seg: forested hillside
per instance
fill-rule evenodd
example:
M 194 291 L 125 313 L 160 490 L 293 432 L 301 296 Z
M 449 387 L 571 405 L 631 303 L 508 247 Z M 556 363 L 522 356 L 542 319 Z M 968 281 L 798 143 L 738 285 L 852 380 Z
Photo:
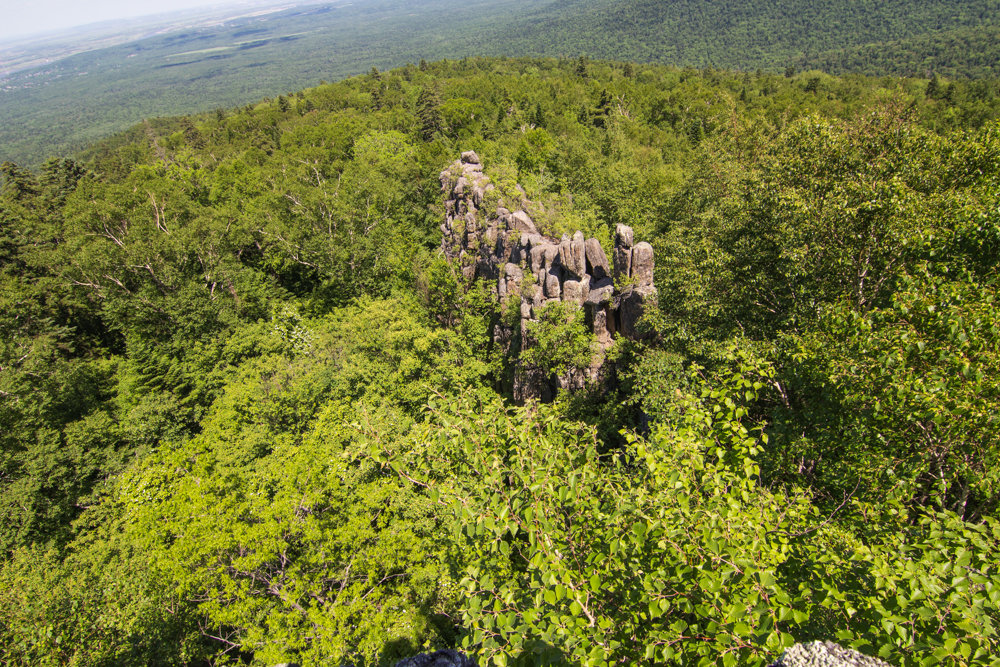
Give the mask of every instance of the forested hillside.
M 887 2 L 837 0 L 815 4 L 798 0 L 725 0 L 707 3 L 703 0 L 560 0 L 545 4 L 516 23 L 507 36 L 509 53 L 556 55 L 584 54 L 625 61 L 655 62 L 683 66 L 781 70 L 801 59 L 809 61 L 823 52 L 855 49 L 869 45 L 919 38 L 935 38 L 952 30 L 961 34 L 1000 26 L 1000 5 L 994 0 L 912 2 L 908 0 L 894 0 Z M 940 66 L 954 66 L 966 75 L 964 64 L 971 54 L 963 48 L 955 48 L 947 55 L 938 52 Z M 882 61 L 865 63 L 876 74 L 897 73 L 902 65 L 886 57 Z M 901 72 L 908 76 L 925 76 L 927 68 Z M 991 45 L 987 51 L 996 54 L 996 48 Z
M 1000 375 L 997 263 L 1000 252 L 1000 104 L 997 88 L 979 82 L 725 72 L 591 61 L 482 58 L 369 73 L 234 109 L 143 124 L 72 159 L 50 159 L 36 172 L 4 162 L 0 209 L 0 550 L 0 661 L 14 665 L 386 664 L 425 649 L 460 646 L 484 664 L 768 664 L 793 642 L 827 638 L 898 665 L 995 665 L 1000 654 L 1000 543 L 997 422 Z M 516 363 L 550 374 L 587 361 L 594 344 L 572 304 L 532 324 L 522 356 L 493 335 L 517 313 L 441 256 L 441 171 L 471 149 L 496 187 L 491 204 L 526 205 L 541 228 L 554 235 L 580 230 L 609 249 L 616 225 L 628 225 L 655 249 L 658 307 L 647 309 L 636 340 L 616 340 L 602 378 L 549 402 L 515 403 L 503 380 Z
M 454 0 L 368 0 L 307 5 L 229 21 L 217 26 L 171 31 L 138 41 L 83 53 L 0 80 L 0 159 L 38 166 L 51 152 L 70 152 L 145 119 L 243 104 L 377 68 L 384 69 L 427 60 L 473 56 L 514 56 L 585 57 L 697 67 L 716 67 L 773 73 L 789 69 L 931 78 L 1000 77 L 997 31 L 1000 27 L 1000 4 L 995 0 L 894 0 L 890 2 L 825 2 L 741 0 L 710 2 L 703 0 L 468 0 L 457 4 Z
M 986 25 L 945 31 L 908 38 L 835 49 L 818 53 L 811 52 L 793 65 L 800 69 L 816 69 L 835 74 L 851 72 L 870 75 L 923 76 L 937 75 L 941 76 L 986 79 L 997 77 L 996 65 L 1000 60 L 1000 26 Z
M 505 18 L 535 4 L 533 0 L 423 0 L 417 4 L 404 0 L 365 0 L 285 7 L 278 11 L 226 21 L 219 25 L 168 31 L 145 39 L 83 53 L 0 80 L 0 160 L 40 164 L 51 152 L 73 152 L 147 118 L 226 108 L 368 71 L 371 67 L 388 68 L 427 59 L 481 54 L 481 45 L 495 41 L 495 31 L 505 26 Z

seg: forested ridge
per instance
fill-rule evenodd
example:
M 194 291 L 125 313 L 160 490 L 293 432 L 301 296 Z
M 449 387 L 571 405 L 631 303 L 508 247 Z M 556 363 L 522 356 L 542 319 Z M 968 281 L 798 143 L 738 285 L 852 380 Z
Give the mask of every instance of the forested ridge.
M 980 26 L 946 31 L 903 39 L 885 41 L 850 47 L 843 47 L 804 56 L 792 65 L 800 69 L 815 69 L 834 74 L 851 72 L 870 75 L 923 76 L 938 75 L 952 77 L 985 78 L 996 77 L 995 65 L 1000 59 L 997 49 L 1000 42 L 1000 29 L 996 26 Z
M 821 53 L 902 41 L 924 50 L 916 38 L 931 38 L 952 31 L 960 35 L 996 27 L 1000 18 L 1000 6 L 993 0 L 970 2 L 939 1 L 914 3 L 906 0 L 809 3 L 792 0 L 766 2 L 759 0 L 726 0 L 706 3 L 702 0 L 563 0 L 542 6 L 519 21 L 507 37 L 516 52 L 550 55 L 584 54 L 616 59 L 704 67 L 710 66 L 743 69 L 783 69 L 801 59 L 808 63 Z M 882 59 L 867 59 L 843 64 L 843 71 L 857 71 L 858 65 L 874 70 L 875 74 L 899 73 L 911 76 L 925 76 L 935 60 L 901 72 L 906 65 L 883 54 Z M 964 64 L 971 54 L 957 44 L 947 50 L 938 45 L 936 63 L 944 68 L 951 65 L 968 76 Z
M 4 162 L 0 195 L 0 550 L 0 661 L 14 665 L 389 664 L 423 650 L 458 646 L 484 664 L 768 664 L 793 643 L 827 638 L 901 666 L 1000 664 L 1000 547 L 997 408 L 1000 385 L 1000 320 L 995 303 L 1000 252 L 1000 90 L 990 81 L 731 72 L 588 60 L 474 58 L 377 71 L 237 108 L 150 122 L 34 171 Z M 533 350 L 518 358 L 494 339 L 495 327 L 519 316 L 441 256 L 441 171 L 466 151 L 475 150 L 500 199 L 524 198 L 541 230 L 553 236 L 580 230 L 609 248 L 617 224 L 628 225 L 655 249 L 658 308 L 647 309 L 637 340 L 617 339 L 602 380 L 547 402 L 513 402 L 504 380 L 514 363 L 560 373 L 593 344 L 573 307 L 536 323 Z
M 38 166 L 50 153 L 74 151 L 147 118 L 225 108 L 367 71 L 372 66 L 388 68 L 426 60 L 480 56 L 588 57 L 679 66 L 711 67 L 780 73 L 787 69 L 916 77 L 979 78 L 1000 76 L 1000 6 L 996 0 L 847 1 L 759 0 L 467 0 L 458 4 L 452 0 L 367 0 L 286 7 L 281 11 L 231 20 L 216 26 L 167 31 L 135 42 L 83 53 L 0 80 L 0 159 Z

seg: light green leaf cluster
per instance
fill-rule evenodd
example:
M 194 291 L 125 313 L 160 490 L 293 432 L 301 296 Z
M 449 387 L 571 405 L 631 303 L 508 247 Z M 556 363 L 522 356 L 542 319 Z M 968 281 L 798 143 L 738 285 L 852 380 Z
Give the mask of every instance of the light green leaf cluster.
M 542 405 L 513 410 L 496 403 L 430 405 L 425 424 L 417 425 L 401 444 L 368 433 L 402 477 L 428 487 L 431 498 L 451 509 L 455 536 L 466 558 L 464 620 L 469 632 L 464 643 L 488 664 L 548 664 L 555 660 L 591 665 L 681 661 L 699 664 L 766 664 L 795 642 L 830 636 L 903 665 L 919 664 L 944 654 L 944 644 L 962 646 L 953 664 L 978 664 L 997 647 L 991 635 L 1000 611 L 992 591 L 1000 577 L 991 561 L 1000 548 L 1000 526 L 967 526 L 952 514 L 929 515 L 911 527 L 897 505 L 881 507 L 856 504 L 839 511 L 881 521 L 877 528 L 851 530 L 840 516 L 820 514 L 806 491 L 763 488 L 757 459 L 767 438 L 747 412 L 774 372 L 742 353 L 734 353 L 738 371 L 710 378 L 693 371 L 690 391 L 677 393 L 670 414 L 648 437 L 629 436 L 630 448 L 618 455 L 601 455 L 593 429 L 563 420 Z M 957 576 L 952 554 L 964 565 Z M 930 625 L 949 629 L 939 637 Z
M 577 304 L 563 301 L 546 304 L 540 311 L 536 320 L 529 321 L 527 327 L 528 344 L 519 356 L 523 361 L 536 367 L 549 374 L 562 375 L 573 372 L 577 372 L 590 366 L 594 357 L 597 353 L 594 334 L 588 330 L 585 324 L 583 311 Z

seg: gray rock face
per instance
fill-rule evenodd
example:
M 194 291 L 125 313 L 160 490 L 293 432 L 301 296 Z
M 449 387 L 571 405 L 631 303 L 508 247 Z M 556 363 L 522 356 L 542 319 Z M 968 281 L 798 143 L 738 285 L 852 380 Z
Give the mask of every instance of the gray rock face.
M 550 270 L 545 276 L 544 292 L 546 297 L 553 299 L 559 298 L 561 290 L 561 285 L 558 274 Z
M 585 253 L 586 257 L 587 271 L 595 280 L 600 280 L 611 276 L 607 256 L 596 238 L 586 239 L 585 246 Z
M 530 266 L 531 272 L 536 274 L 541 271 L 545 264 L 545 247 L 540 245 L 536 245 L 531 248 L 530 255 Z
M 656 302 L 656 290 L 653 284 L 653 250 L 648 243 L 635 244 L 633 230 L 626 225 L 617 225 L 611 270 L 608 257 L 597 238 L 587 239 L 581 231 L 556 239 L 542 235 L 525 209 L 530 203 L 524 198 L 516 202 L 501 202 L 493 211 L 484 207 L 485 194 L 495 188 L 483 171 L 479 156 L 469 150 L 440 174 L 446 217 L 442 230 L 442 248 L 448 260 L 457 265 L 468 284 L 478 278 L 485 280 L 502 302 L 515 298 L 520 300 L 521 324 L 494 332 L 494 339 L 510 346 L 520 336 L 521 349 L 528 344 L 528 325 L 546 304 L 562 300 L 582 307 L 600 348 L 591 367 L 580 375 L 555 378 L 556 386 L 534 369 L 522 368 L 516 371 L 513 392 L 516 400 L 551 397 L 557 388 L 578 388 L 601 377 L 604 354 L 613 345 L 616 332 L 628 337 L 636 336 L 635 324 L 645 309 Z M 623 293 L 616 293 L 613 277 L 627 286 Z
M 628 338 L 638 338 L 638 333 L 636 327 L 638 321 L 642 314 L 644 303 L 644 298 L 639 291 L 630 286 L 619 298 L 619 318 L 622 335 Z
M 527 234 L 536 235 L 538 234 L 536 227 L 528 214 L 523 211 L 517 211 L 511 214 L 511 229 Z
M 602 346 L 612 344 L 615 331 L 615 323 L 609 307 L 605 305 L 594 307 L 588 305 L 589 319 L 592 323 L 592 328 L 598 341 Z
M 629 226 L 622 224 L 616 225 L 615 240 L 615 246 L 621 246 L 631 248 L 634 243 L 634 235 L 633 230 Z
M 631 258 L 634 234 L 632 229 L 626 225 L 618 224 L 616 228 L 613 256 L 614 274 L 615 281 L 618 281 L 623 278 L 629 278 L 631 274 Z
M 869 657 L 851 649 L 844 648 L 832 642 L 815 641 L 807 644 L 797 644 L 786 650 L 782 656 L 769 667 L 890 667 L 887 663 L 875 658 Z
M 573 302 L 579 305 L 583 302 L 583 292 L 581 282 L 574 280 L 568 280 L 563 283 L 562 290 L 562 300 Z
M 501 276 L 498 282 L 498 295 L 502 301 L 511 296 L 519 296 L 523 279 L 523 272 L 520 266 L 512 263 L 507 263 Z
M 478 663 L 473 658 L 458 651 L 450 649 L 445 649 L 429 653 L 420 654 L 397 661 L 393 667 L 478 667 Z M 299 663 L 279 663 L 272 667 L 301 667 Z M 353 663 L 345 663 L 339 667 L 354 667 Z
M 563 267 L 572 279 L 580 280 L 587 273 L 585 247 L 585 240 L 582 232 L 577 231 L 572 238 L 565 238 L 560 241 L 559 250 L 560 261 Z
M 477 208 L 481 206 L 483 202 L 487 189 L 477 184 L 477 185 L 473 187 L 472 193 L 473 203 Z
M 470 657 L 454 650 L 447 649 L 431 653 L 427 653 L 407 658 L 396 663 L 395 667 L 477 667 L 476 661 Z
M 635 281 L 637 288 L 641 290 L 653 287 L 653 270 L 654 266 L 653 250 L 650 244 L 645 242 L 641 242 L 634 246 L 632 251 L 631 262 L 631 276 Z
M 615 291 L 614 284 L 608 277 L 600 280 L 592 280 L 589 292 L 585 302 L 595 306 L 598 305 L 610 303 L 613 299 Z

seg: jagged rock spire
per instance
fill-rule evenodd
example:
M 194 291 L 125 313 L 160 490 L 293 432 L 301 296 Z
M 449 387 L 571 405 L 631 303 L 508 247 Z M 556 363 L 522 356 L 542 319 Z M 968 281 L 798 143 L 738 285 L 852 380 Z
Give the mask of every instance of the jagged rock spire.
M 486 281 L 498 299 L 505 303 L 512 298 L 520 299 L 521 326 L 518 332 L 497 332 L 497 340 L 510 340 L 514 334 L 520 333 L 522 343 L 526 345 L 527 322 L 536 319 L 543 306 L 556 301 L 571 302 L 584 309 L 587 324 L 601 347 L 601 353 L 583 378 L 559 378 L 560 386 L 569 387 L 599 376 L 605 352 L 613 345 L 616 331 L 627 337 L 636 337 L 635 326 L 645 307 L 655 302 L 656 290 L 653 284 L 653 250 L 647 242 L 635 243 L 631 227 L 620 225 L 616 228 L 612 270 L 602 246 L 596 238 L 587 239 L 581 231 L 557 239 L 541 234 L 526 209 L 527 201 L 520 201 L 514 211 L 506 208 L 515 204 L 503 202 L 493 195 L 495 188 L 483 171 L 479 155 L 469 150 L 440 175 L 445 204 L 446 217 L 441 227 L 443 234 L 442 248 L 449 260 L 459 265 L 464 278 L 470 283 L 477 278 Z M 514 398 L 545 397 L 546 390 L 533 381 L 515 382 Z

